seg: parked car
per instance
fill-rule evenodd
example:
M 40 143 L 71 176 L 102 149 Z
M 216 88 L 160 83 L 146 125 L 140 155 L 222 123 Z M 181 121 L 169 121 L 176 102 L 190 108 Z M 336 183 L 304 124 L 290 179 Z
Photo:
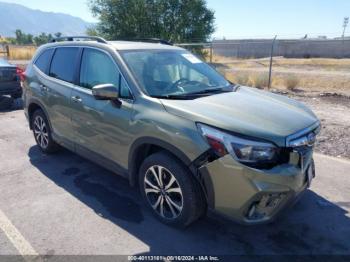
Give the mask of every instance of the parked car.
M 314 177 L 313 146 L 321 124 L 310 109 L 299 102 L 286 97 L 256 89 L 230 83 L 211 67 L 186 50 L 163 42 L 157 43 L 117 41 L 108 42 L 96 37 L 83 41 L 70 37 L 40 47 L 25 72 L 24 91 L 25 113 L 39 148 L 46 153 L 55 152 L 61 145 L 127 178 L 132 186 L 138 185 L 146 204 L 158 219 L 167 224 L 185 227 L 205 214 L 208 209 L 245 224 L 255 224 L 271 221 L 278 213 L 296 200 L 307 188 Z
M 6 60 L 2 58 L 0 58 L 0 96 L 5 95 L 9 95 L 14 99 L 20 98 L 22 95 L 22 90 L 20 82 L 21 78 L 21 74 L 23 73 L 23 70 L 16 66 L 11 64 Z

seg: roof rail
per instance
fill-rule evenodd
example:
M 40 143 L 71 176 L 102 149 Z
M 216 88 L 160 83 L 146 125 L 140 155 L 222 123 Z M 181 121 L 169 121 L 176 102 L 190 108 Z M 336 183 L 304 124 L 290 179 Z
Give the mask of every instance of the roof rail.
M 93 40 L 98 42 L 101 43 L 107 44 L 108 42 L 103 38 L 95 36 L 62 36 L 64 37 L 59 37 L 55 38 L 50 41 L 52 43 L 62 41 L 74 41 L 74 39 L 80 39 Z
M 158 43 L 166 45 L 173 45 L 172 43 L 166 40 L 161 39 L 157 38 L 138 38 L 134 39 L 130 39 L 129 41 L 145 42 L 154 43 Z

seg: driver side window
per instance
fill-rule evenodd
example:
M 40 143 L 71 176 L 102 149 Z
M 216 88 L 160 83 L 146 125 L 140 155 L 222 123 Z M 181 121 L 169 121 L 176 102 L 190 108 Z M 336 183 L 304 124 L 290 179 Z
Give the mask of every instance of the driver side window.
M 97 50 L 93 49 L 85 48 L 82 57 L 81 65 L 80 78 L 80 86 L 88 89 L 92 89 L 92 87 L 101 84 L 114 84 L 117 88 L 119 85 L 119 74 L 118 70 L 113 62 L 110 57 L 106 54 Z

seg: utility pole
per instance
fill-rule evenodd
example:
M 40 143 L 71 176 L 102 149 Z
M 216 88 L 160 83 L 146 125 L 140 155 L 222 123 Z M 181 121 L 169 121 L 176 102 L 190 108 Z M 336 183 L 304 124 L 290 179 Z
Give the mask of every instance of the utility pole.
M 344 41 L 345 35 L 345 31 L 349 22 L 349 17 L 344 17 L 343 26 L 343 32 L 342 37 Z
M 213 62 L 213 41 L 214 41 L 213 39 L 210 43 L 209 47 L 210 49 L 210 59 L 209 57 L 210 61 L 210 64 L 214 63 Z
M 269 70 L 268 86 L 268 90 L 270 90 L 271 86 L 272 76 L 272 69 L 273 57 L 274 47 L 277 36 L 276 34 L 272 42 L 271 49 L 270 59 Z

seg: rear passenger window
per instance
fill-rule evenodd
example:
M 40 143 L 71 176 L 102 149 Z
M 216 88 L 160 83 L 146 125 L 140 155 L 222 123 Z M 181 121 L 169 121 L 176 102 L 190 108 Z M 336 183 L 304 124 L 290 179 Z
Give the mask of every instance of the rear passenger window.
M 47 49 L 49 50 L 45 50 L 38 58 L 35 63 L 35 64 L 42 72 L 47 73 L 48 68 L 52 54 L 54 50 L 55 49 Z
M 94 49 L 90 49 L 86 48 L 88 49 L 84 49 L 81 65 L 80 80 L 80 86 L 90 89 L 95 86 L 101 84 L 112 84 L 118 87 L 119 85 L 119 73 L 116 66 L 108 55 L 104 53 Z
M 74 77 L 76 69 L 78 59 L 79 49 L 74 47 L 60 47 L 62 48 L 57 48 L 52 61 L 49 75 L 52 77 L 72 83 L 74 82 Z

